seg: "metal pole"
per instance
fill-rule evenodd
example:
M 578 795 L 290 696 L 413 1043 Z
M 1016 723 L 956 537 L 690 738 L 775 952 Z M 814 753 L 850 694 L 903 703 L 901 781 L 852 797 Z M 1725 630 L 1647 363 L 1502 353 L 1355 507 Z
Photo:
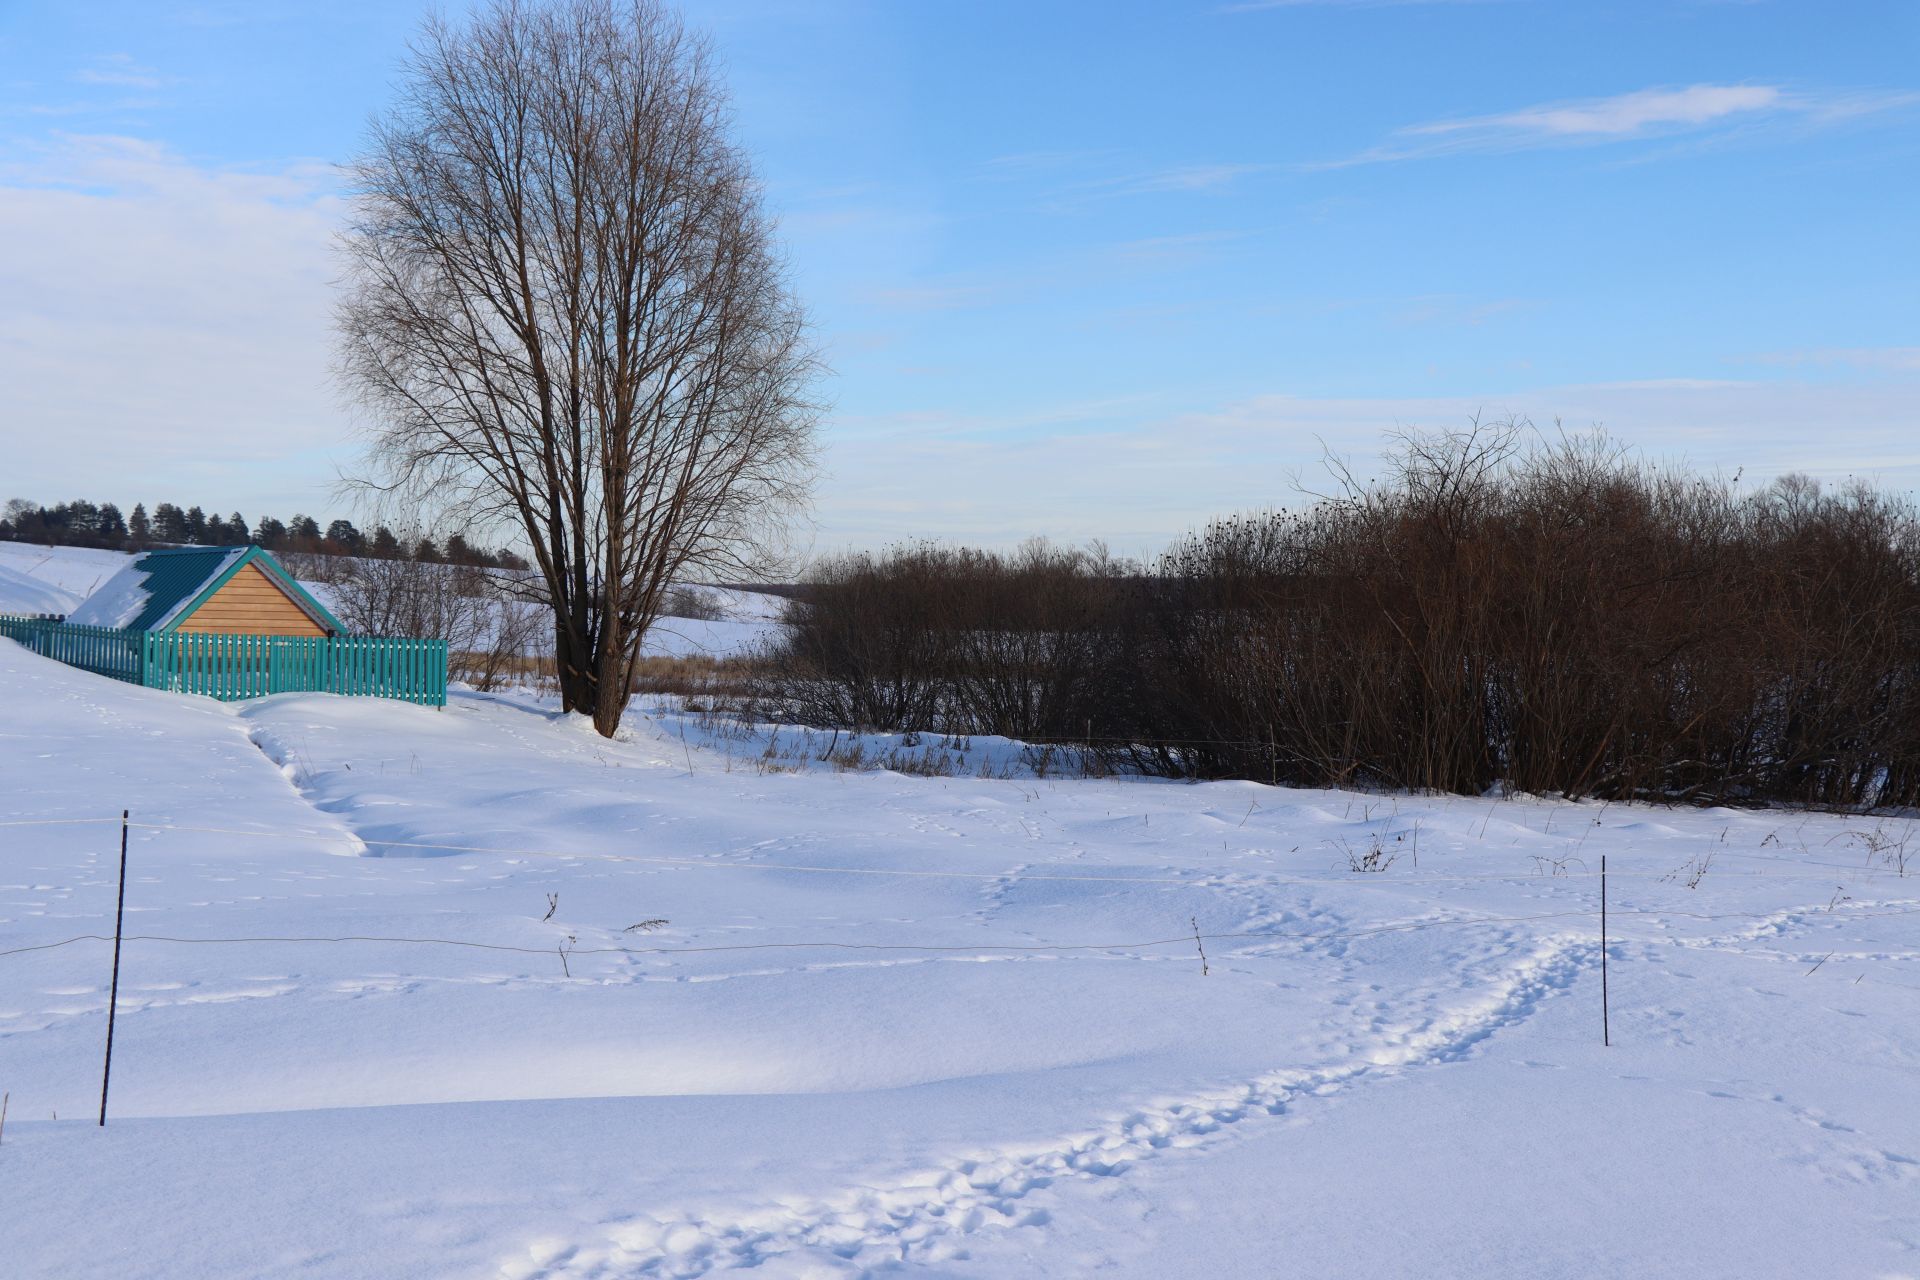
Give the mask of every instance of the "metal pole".
M 1601 857 L 1601 936 L 1603 992 L 1603 1046 L 1610 1047 L 1610 1006 L 1608 980 L 1607 947 L 1607 868 L 1606 857 L 1603 853 Z
M 119 884 L 109 1005 L 109 1016 L 99 1118 L 99 1126 L 105 1125 L 110 1076 L 121 947 L 126 877 L 129 811 L 123 810 L 120 850 Z

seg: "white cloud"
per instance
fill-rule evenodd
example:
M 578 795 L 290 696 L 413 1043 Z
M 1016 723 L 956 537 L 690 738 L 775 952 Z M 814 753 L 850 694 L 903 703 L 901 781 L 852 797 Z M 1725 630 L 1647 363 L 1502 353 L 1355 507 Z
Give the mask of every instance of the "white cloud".
M 49 500 L 63 496 L 247 503 L 315 502 L 335 478 L 321 452 L 344 445 L 350 432 L 328 381 L 333 233 L 343 211 L 329 171 L 315 164 L 251 171 L 202 167 L 156 144 L 128 138 L 64 136 L 35 151 L 0 156 L 0 240 L 29 249 L 0 257 L 0 385 L 6 386 L 7 490 Z
M 1422 123 L 1398 129 L 1386 142 L 1349 158 L 1311 167 L 1329 168 L 1470 153 L 1617 142 L 1734 127 L 1758 121 L 1790 119 L 1813 125 L 1829 124 L 1920 103 L 1920 94 L 1907 92 L 1824 94 L 1795 93 L 1776 85 L 1698 84 L 1679 88 L 1652 88 L 1601 98 L 1537 104 L 1512 111 Z
M 1733 115 L 1770 109 L 1782 102 L 1782 92 L 1778 87 L 1749 85 L 1696 85 L 1681 89 L 1650 89 L 1590 101 L 1529 107 L 1515 112 L 1421 125 L 1402 131 L 1411 136 L 1509 132 L 1547 137 L 1626 136 L 1669 125 L 1701 125 Z

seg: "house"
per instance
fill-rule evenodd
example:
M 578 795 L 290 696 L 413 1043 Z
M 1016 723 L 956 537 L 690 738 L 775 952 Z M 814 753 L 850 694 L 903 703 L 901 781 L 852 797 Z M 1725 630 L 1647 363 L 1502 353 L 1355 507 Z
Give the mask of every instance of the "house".
M 92 594 L 66 619 L 67 624 L 160 634 L 200 634 L 323 637 L 345 635 L 348 630 L 262 547 L 190 547 L 150 551 L 140 555 Z

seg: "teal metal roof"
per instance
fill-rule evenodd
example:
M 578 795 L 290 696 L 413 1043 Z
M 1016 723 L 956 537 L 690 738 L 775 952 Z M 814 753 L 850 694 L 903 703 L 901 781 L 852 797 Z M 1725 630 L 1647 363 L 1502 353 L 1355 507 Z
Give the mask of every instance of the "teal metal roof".
M 308 592 L 262 547 L 239 547 L 190 547 L 147 552 L 132 564 L 132 571 L 145 574 L 146 603 L 124 625 L 127 630 L 171 632 L 247 563 L 257 563 L 317 624 L 342 635 L 348 630 Z

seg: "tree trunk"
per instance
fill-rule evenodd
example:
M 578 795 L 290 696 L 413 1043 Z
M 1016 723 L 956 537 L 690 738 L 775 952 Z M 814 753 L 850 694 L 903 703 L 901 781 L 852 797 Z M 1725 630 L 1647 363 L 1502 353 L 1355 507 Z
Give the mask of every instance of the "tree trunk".
M 555 624 L 555 669 L 563 711 L 592 713 L 598 716 L 596 696 L 596 665 L 592 656 L 576 639 L 571 627 L 563 619 Z
M 627 637 L 619 631 L 617 622 L 609 621 L 603 634 L 598 665 L 595 672 L 595 697 L 591 709 L 596 730 L 603 736 L 612 737 L 619 725 L 629 697 L 628 675 L 624 652 L 627 647 Z

